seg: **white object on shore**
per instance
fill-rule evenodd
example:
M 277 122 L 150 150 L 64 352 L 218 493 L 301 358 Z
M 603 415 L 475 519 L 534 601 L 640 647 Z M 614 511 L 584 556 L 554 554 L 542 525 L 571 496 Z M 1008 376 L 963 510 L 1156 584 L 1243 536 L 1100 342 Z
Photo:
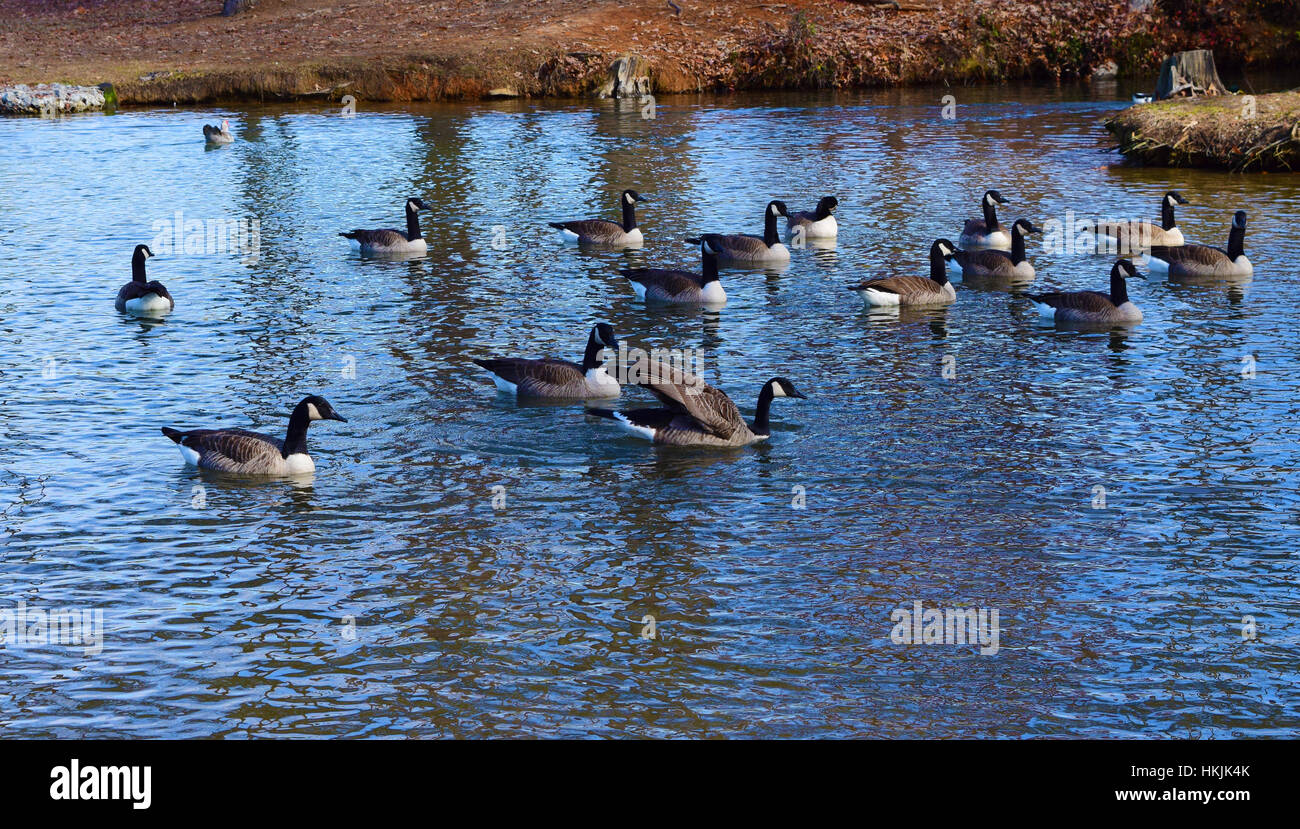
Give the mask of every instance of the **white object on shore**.
M 56 83 L 31 86 L 24 84 L 0 87 L 0 114 L 55 114 L 96 110 L 102 110 L 105 104 L 104 90 L 94 86 L 74 86 Z

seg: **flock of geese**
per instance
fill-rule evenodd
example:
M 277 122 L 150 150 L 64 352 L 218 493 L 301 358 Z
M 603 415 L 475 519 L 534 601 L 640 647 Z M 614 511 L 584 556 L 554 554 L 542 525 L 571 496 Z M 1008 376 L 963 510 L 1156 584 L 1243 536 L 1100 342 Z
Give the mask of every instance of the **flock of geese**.
M 1175 221 L 1174 208 L 1188 202 L 1173 190 L 1161 198 L 1161 221 L 1096 222 L 1080 227 L 1080 234 L 1093 239 L 1098 251 L 1122 254 L 1111 268 L 1109 290 L 1026 294 L 1043 317 L 1066 324 L 1107 327 L 1140 323 L 1143 314 L 1127 294 L 1127 279 L 1140 276 L 1130 256 L 1139 255 L 1149 271 L 1175 278 L 1226 278 L 1250 276 L 1254 268 L 1243 252 L 1246 212 L 1235 212 L 1226 249 L 1186 242 Z M 953 279 L 996 286 L 1023 285 L 1035 278 L 1035 269 L 1026 257 L 1025 236 L 1043 231 L 1023 217 L 1007 227 L 998 220 L 997 208 L 1008 203 L 997 190 L 988 190 L 981 199 L 982 217 L 966 220 L 957 245 L 941 237 L 930 245 L 928 275 L 897 275 L 870 279 L 848 286 L 870 308 L 942 306 L 956 301 Z M 747 423 L 730 397 L 682 368 L 661 363 L 643 366 L 641 385 L 659 400 L 662 407 L 629 409 L 586 408 L 587 414 L 612 420 L 628 432 L 661 445 L 742 447 L 770 437 L 770 404 L 779 397 L 806 399 L 786 377 L 774 377 L 761 387 L 753 420 Z M 797 249 L 805 239 L 835 239 L 837 198 L 826 195 L 811 211 L 790 213 L 783 201 L 771 200 L 764 211 L 762 235 L 706 232 L 685 241 L 700 248 L 701 270 L 634 268 L 619 271 L 642 302 L 720 306 L 727 300 L 718 272 L 720 263 L 745 266 L 787 263 L 791 255 L 778 230 L 778 219 L 785 218 L 787 235 Z M 346 421 L 322 396 L 310 395 L 293 409 L 284 439 L 240 429 L 162 429 L 190 465 L 240 475 L 287 476 L 315 471 L 306 443 L 307 426 L 318 420 Z M 503 392 L 527 398 L 582 400 L 612 399 L 622 394 L 619 380 L 607 370 L 607 357 L 619 344 L 612 326 L 600 322 L 591 330 L 581 364 L 557 358 L 502 357 L 474 360 Z M 649 200 L 630 188 L 620 193 L 621 221 L 584 219 L 549 223 L 569 243 L 620 249 L 642 246 L 644 237 L 636 222 L 636 204 Z M 416 196 L 405 202 L 406 229 L 356 229 L 339 233 L 365 254 L 418 254 L 427 250 L 417 213 L 432 207 Z M 145 244 L 136 246 L 132 260 L 132 281 L 121 287 L 116 300 L 117 311 L 137 315 L 160 315 L 174 310 L 174 300 L 163 284 L 147 279 L 145 261 L 153 254 Z M 234 140 L 227 120 L 219 127 L 203 126 L 208 144 L 228 144 Z

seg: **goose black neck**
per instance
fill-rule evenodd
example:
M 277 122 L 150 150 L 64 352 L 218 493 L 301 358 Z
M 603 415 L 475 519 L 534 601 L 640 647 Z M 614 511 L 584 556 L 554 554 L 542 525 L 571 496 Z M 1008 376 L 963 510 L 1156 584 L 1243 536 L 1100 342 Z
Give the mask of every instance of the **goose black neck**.
M 601 353 L 605 348 L 593 334 L 589 338 L 584 355 L 583 364 L 583 368 L 584 372 L 598 367 L 602 365 Z
M 702 284 L 706 285 L 713 281 L 717 281 L 719 277 L 718 256 L 715 254 L 702 253 L 702 270 L 703 280 Z
M 1245 228 L 1234 225 L 1230 232 L 1227 252 L 1230 259 L 1235 260 L 1244 254 L 1244 244 Z
M 1110 297 L 1113 305 L 1117 307 L 1128 301 L 1127 284 L 1125 276 L 1124 276 L 1117 265 L 1112 269 L 1110 281 Z
M 751 430 L 755 435 L 766 436 L 770 434 L 769 413 L 774 396 L 771 383 L 767 383 L 759 394 L 754 420 Z
M 417 210 L 409 204 L 406 209 L 407 234 L 408 240 L 414 240 L 422 237 L 418 219 Z
M 1166 230 L 1170 230 L 1176 227 L 1174 212 L 1174 205 L 1170 203 L 1169 198 L 1162 203 L 1161 218 L 1162 229 Z
M 142 283 L 147 283 L 145 263 L 146 258 L 142 252 L 138 252 L 133 255 L 132 264 L 132 274 L 133 282 Z
M 984 220 L 986 228 L 986 232 L 991 233 L 995 231 L 998 227 L 998 222 L 995 202 L 990 198 L 985 197 L 983 208 Z
M 947 263 L 939 245 L 933 245 L 930 254 L 930 278 L 941 285 L 948 283 Z
M 635 215 L 635 204 L 628 201 L 627 197 L 624 197 L 622 206 L 623 228 L 625 232 L 630 232 L 637 227 Z
M 291 415 L 281 453 L 282 457 L 287 458 L 291 455 L 307 452 L 306 434 L 310 420 L 306 403 L 301 403 L 296 406 Z
M 779 242 L 779 237 L 777 229 L 777 214 L 769 207 L 765 213 L 764 242 L 767 247 L 771 247 Z
M 1023 230 L 1018 226 L 1014 226 L 1012 232 L 1012 245 L 1011 256 L 1013 264 L 1019 264 L 1026 260 L 1025 236 Z

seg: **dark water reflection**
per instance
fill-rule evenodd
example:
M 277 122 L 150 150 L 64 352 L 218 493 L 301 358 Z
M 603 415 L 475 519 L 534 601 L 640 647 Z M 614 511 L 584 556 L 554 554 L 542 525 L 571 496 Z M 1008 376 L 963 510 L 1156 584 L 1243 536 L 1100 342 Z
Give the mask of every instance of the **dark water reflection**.
M 365 110 L 352 119 L 308 107 L 228 111 L 240 141 L 210 153 L 196 137 L 211 112 L 156 111 L 58 120 L 0 119 L 0 327 L 0 469 L 5 547 L 0 605 L 103 608 L 104 652 L 51 645 L 0 649 L 0 725 L 7 736 L 217 735 L 1294 736 L 1300 723 L 1295 696 L 1298 372 L 1290 335 L 1300 275 L 1296 178 L 1113 167 L 1097 123 L 1127 95 L 1024 88 L 958 91 L 958 120 L 939 119 L 938 91 L 660 100 L 652 122 L 631 106 L 520 103 Z M 1159 194 L 1176 187 L 1194 203 L 1178 214 L 1188 238 L 1223 244 L 1233 208 L 1251 211 L 1247 247 L 1257 274 L 1247 286 L 1132 285 L 1147 321 L 1130 331 L 1073 332 L 1042 325 L 1008 292 L 964 286 L 949 309 L 870 314 L 842 286 L 872 273 L 923 272 L 930 241 L 955 236 L 986 187 L 996 186 L 1035 222 L 1075 212 L 1152 217 Z M 489 353 L 579 355 L 592 321 L 608 319 L 633 346 L 703 348 L 707 375 L 750 413 L 762 381 L 787 374 L 811 399 L 778 402 L 771 444 L 721 455 L 647 448 L 568 406 L 520 406 L 499 396 L 468 361 Z M 703 230 L 760 230 L 763 205 L 774 196 L 807 210 L 826 192 L 839 196 L 841 235 L 833 249 L 797 251 L 786 270 L 724 273 L 730 302 L 718 313 L 642 307 L 615 271 L 632 264 L 698 264 L 684 236 Z M 309 390 L 327 395 L 350 420 L 312 428 L 317 473 L 305 481 L 237 482 L 186 469 L 157 427 L 226 424 L 280 432 L 291 405 Z M 114 315 L 112 293 L 128 277 L 130 249 L 180 209 L 189 218 L 260 219 L 261 256 L 159 254 L 150 269 L 177 296 L 177 311 L 158 325 Z M 1002 650 L 892 644 L 890 611 L 912 604 L 998 608 Z M 648 243 L 629 253 L 575 251 L 555 244 L 545 220 L 615 213 L 624 186 L 654 198 L 639 215 Z M 429 200 L 430 256 L 402 261 L 357 258 L 335 234 L 350 227 L 398 225 L 410 194 Z M 1109 264 L 1100 257 L 1047 254 L 1032 240 L 1037 287 L 1104 288 Z M 1245 615 L 1257 619 L 1260 641 L 1241 641 Z

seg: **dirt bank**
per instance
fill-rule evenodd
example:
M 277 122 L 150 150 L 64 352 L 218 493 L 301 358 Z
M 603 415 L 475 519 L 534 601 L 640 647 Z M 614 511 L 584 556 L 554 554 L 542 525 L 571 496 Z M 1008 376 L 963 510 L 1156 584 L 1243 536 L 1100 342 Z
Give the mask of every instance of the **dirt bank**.
M 1152 11 L 1131 11 L 1129 0 L 1067 0 L 1009 3 L 993 0 L 900 0 L 898 9 L 842 0 L 788 0 L 777 2 L 667 0 L 523 0 L 459 3 L 422 0 L 259 0 L 251 11 L 220 17 L 220 0 L 0 0 L 0 82 L 115 83 L 122 103 L 189 103 L 351 93 L 363 100 L 435 100 L 499 95 L 588 95 L 603 81 L 608 65 L 621 54 L 636 53 L 648 58 L 656 91 L 867 86 L 944 81 L 955 84 L 1017 78 L 1083 76 L 1110 59 L 1124 72 L 1151 72 L 1167 51 L 1247 26 L 1282 32 L 1250 55 L 1230 45 L 1241 41 L 1225 36 L 1220 59 L 1257 65 L 1278 59 L 1295 33 L 1256 14 L 1223 19 L 1175 18 L 1160 5 Z M 1245 8 L 1262 0 L 1235 0 L 1209 5 Z
M 1300 170 L 1300 90 L 1283 93 L 1252 96 L 1235 95 L 1193 99 L 1178 99 L 1131 107 L 1108 121 L 1106 126 L 1120 141 L 1119 149 L 1128 159 L 1147 165 L 1212 167 L 1241 171 L 1283 171 Z

